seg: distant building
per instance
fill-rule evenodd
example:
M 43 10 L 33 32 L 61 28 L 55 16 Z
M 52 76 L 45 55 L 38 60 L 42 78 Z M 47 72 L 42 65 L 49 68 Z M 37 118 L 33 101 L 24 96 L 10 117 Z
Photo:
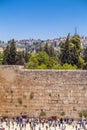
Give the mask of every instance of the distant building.
M 18 48 L 17 46 L 17 52 L 21 52 L 27 50 L 24 48 Z

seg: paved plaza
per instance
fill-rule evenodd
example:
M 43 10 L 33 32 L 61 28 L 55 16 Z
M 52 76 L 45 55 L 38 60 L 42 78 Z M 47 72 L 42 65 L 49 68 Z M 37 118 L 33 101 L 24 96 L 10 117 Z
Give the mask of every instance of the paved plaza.
M 87 130 L 87 125 L 85 124 L 84 126 L 76 121 L 74 121 L 70 124 L 68 124 L 65 122 L 61 123 L 58 121 L 49 121 L 49 123 L 46 119 L 46 122 L 42 120 L 42 122 L 37 122 L 30 120 L 29 119 L 27 123 L 25 119 L 23 119 L 21 123 L 17 121 L 8 121 L 10 122 L 6 121 L 0 123 L 0 128 L 2 128 L 2 127 L 6 130 Z M 0 130 L 4 130 L 2 129 L 0 129 Z

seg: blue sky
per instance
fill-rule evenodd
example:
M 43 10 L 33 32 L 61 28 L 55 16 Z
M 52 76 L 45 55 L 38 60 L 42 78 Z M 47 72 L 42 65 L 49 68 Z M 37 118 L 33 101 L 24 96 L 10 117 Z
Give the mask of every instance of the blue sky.
M 72 35 L 73 34 L 76 26 L 78 30 L 78 34 L 87 36 L 87 0 L 0 0 L 0 40 L 8 41 L 9 40 L 13 38 L 18 39 L 27 39 L 31 38 L 38 39 L 51 39 L 59 37 L 66 36 L 69 31 Z

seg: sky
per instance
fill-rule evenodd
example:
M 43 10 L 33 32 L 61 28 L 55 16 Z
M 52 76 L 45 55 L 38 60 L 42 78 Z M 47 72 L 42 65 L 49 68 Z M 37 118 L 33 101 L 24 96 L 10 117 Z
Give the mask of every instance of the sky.
M 44 40 L 47 39 L 51 39 L 65 36 L 70 32 L 72 36 L 73 35 L 75 31 L 75 26 L 77 29 L 77 33 L 78 31 L 79 35 L 83 35 L 87 36 L 87 0 L 0 0 L 0 40 L 5 41 L 7 41 L 13 38 L 17 40 L 25 39 L 29 39 L 31 38 L 36 39 L 40 39 Z

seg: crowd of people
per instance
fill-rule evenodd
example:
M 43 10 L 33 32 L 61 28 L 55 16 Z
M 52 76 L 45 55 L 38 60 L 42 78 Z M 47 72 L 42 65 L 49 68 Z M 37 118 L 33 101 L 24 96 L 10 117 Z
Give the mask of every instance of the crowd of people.
M 34 118 L 30 118 L 26 116 L 24 117 L 14 117 L 9 119 L 8 117 L 1 117 L 0 120 L 0 130 L 86 130 L 87 126 L 86 125 L 86 121 L 85 117 L 82 117 L 82 120 L 78 121 L 72 120 L 74 119 L 68 119 L 70 118 L 64 119 L 62 118 L 54 120 L 55 119 L 50 118 L 46 119 L 47 118 L 38 118 L 32 117 Z

